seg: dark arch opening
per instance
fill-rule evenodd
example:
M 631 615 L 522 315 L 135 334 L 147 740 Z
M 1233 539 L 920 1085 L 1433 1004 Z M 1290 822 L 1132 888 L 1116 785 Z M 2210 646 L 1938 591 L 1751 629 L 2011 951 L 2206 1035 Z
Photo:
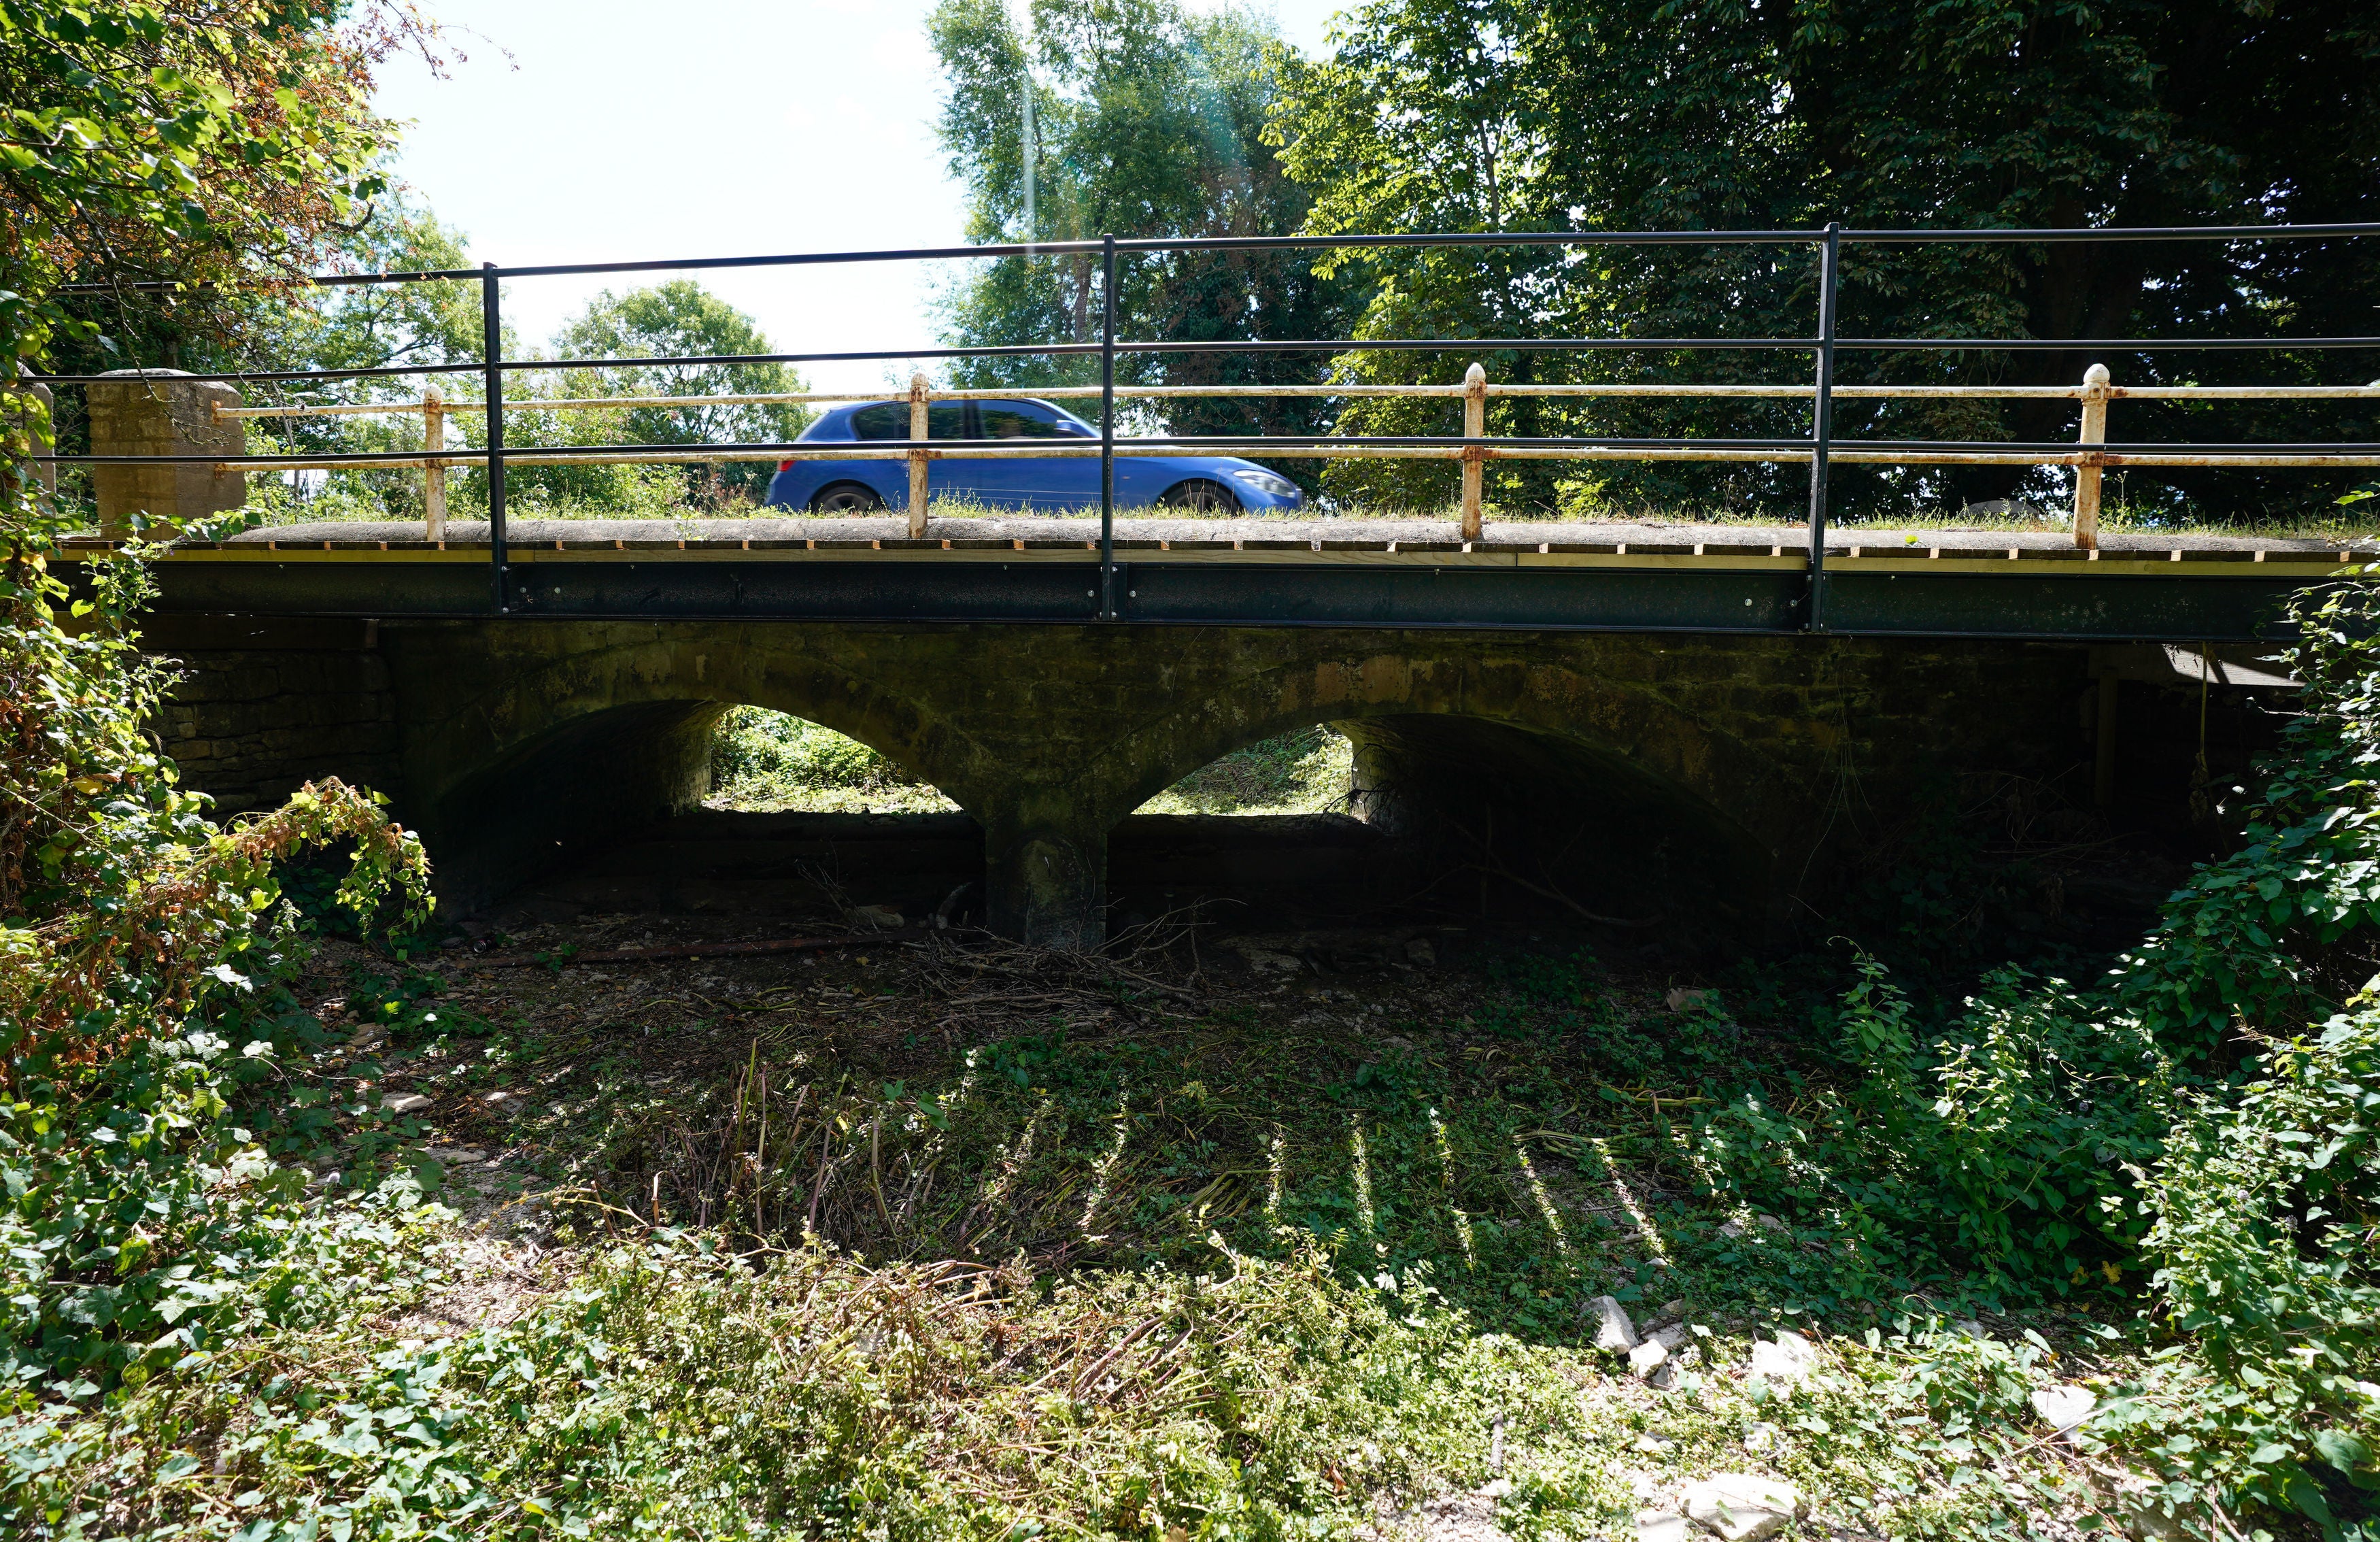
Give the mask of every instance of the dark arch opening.
M 468 912 L 480 909 L 588 852 L 695 806 L 707 789 L 709 744 L 712 726 L 726 707 L 716 702 L 659 701 L 620 706 L 574 718 L 463 776 L 420 814 L 438 890 L 448 908 Z
M 1579 738 L 1464 714 L 1406 713 L 1343 721 L 1234 750 L 1177 783 L 1110 832 L 1108 896 L 1116 920 L 1123 925 L 1194 905 L 1228 927 L 1301 929 L 1460 920 L 1658 936 L 1664 947 L 1691 947 L 1766 921 L 1772 899 L 1772 854 L 1722 810 L 1617 751 Z M 1310 737 L 1342 745 L 1336 788 L 1281 775 Z M 1263 785 L 1269 775 L 1279 803 L 1219 819 L 1215 790 Z
M 1111 929 L 1129 929 L 1162 916 L 1193 914 L 1232 929 L 1293 925 L 1314 917 L 1342 917 L 1366 911 L 1379 879 L 1381 836 L 1350 811 L 1352 746 L 1337 724 L 1314 723 L 1227 751 L 1143 802 L 1108 833 L 1108 883 Z
M 806 718 L 724 702 L 675 700 L 617 706 L 572 719 L 468 775 L 438 800 L 424 820 L 441 895 L 451 912 L 492 911 L 560 918 L 591 910 L 828 917 L 866 906 L 912 918 L 933 910 L 958 883 L 975 881 L 981 911 L 982 830 L 953 802 L 865 744 Z
M 1613 750 L 1581 739 L 1474 717 L 1415 714 L 1371 718 L 1342 725 L 1354 746 L 1351 807 L 1367 822 L 1395 840 L 1415 869 L 1450 889 L 1449 901 L 1494 917 L 1640 929 L 1661 926 L 1671 945 L 1693 942 L 1694 934 L 1764 921 L 1771 906 L 1773 855 L 1722 810 Z M 1471 891 L 1453 899 L 1462 880 Z

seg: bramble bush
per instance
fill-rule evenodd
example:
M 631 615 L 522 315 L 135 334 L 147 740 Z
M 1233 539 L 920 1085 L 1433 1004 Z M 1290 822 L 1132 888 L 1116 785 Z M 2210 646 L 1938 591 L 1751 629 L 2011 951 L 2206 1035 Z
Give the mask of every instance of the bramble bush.
M 310 1293 L 308 1258 L 336 1228 L 298 1216 L 298 1177 L 275 1166 L 238 1113 L 243 1090 L 323 1038 L 283 987 L 294 938 L 279 900 L 276 865 L 304 847 L 346 843 L 353 853 L 338 898 L 363 913 L 394 893 L 403 918 L 426 914 L 426 863 L 417 841 L 389 821 L 375 797 L 332 781 L 307 786 L 277 811 L 227 826 L 208 819 L 208 799 L 184 790 L 143 728 L 171 676 L 138 653 L 131 615 L 148 593 L 137 557 L 94 565 L 90 596 L 75 601 L 42 561 L 55 528 L 29 510 L 0 575 L 0 1408 L 90 1396 L 202 1350 L 220 1327 L 253 1310 L 287 1311 Z

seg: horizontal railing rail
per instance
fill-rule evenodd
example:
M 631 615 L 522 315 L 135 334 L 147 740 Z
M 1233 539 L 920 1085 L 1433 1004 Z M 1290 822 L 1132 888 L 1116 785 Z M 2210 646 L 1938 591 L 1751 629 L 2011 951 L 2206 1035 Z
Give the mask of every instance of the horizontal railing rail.
M 935 459 L 1099 458 L 1102 617 L 1115 618 L 1113 463 L 1120 458 L 1224 454 L 1305 460 L 1402 459 L 1460 463 L 1459 532 L 1468 541 L 1483 533 L 1482 469 L 1488 461 L 1705 461 L 1811 467 L 1806 625 L 1822 630 L 1829 464 L 2051 466 L 2074 468 L 2074 543 L 2095 547 L 2101 473 L 2119 467 L 2348 467 L 2380 466 L 2380 443 L 2360 441 L 2252 443 L 2109 443 L 2107 409 L 2117 401 L 2349 401 L 2380 399 L 2380 384 L 2117 384 L 2102 362 L 2073 385 L 1836 384 L 1838 352 L 2160 354 L 2190 352 L 2380 350 L 2377 336 L 2081 338 L 1838 335 L 1841 247 L 2367 239 L 2380 225 L 1945 230 L 1567 231 L 1142 238 L 310 275 L 292 281 L 332 287 L 450 282 L 480 285 L 484 337 L 501 337 L 501 282 L 509 279 L 907 261 L 1096 257 L 1102 309 L 1098 339 L 1017 345 L 730 355 L 404 362 L 346 369 L 173 373 L 176 378 L 239 386 L 478 376 L 477 398 L 447 400 L 432 383 L 416 399 L 212 406 L 212 423 L 408 415 L 423 419 L 421 450 L 47 455 L 52 464 L 201 466 L 225 473 L 304 469 L 419 471 L 424 478 L 428 533 L 443 535 L 449 468 L 484 469 L 494 609 L 509 613 L 504 471 L 511 467 L 906 459 L 910 535 L 925 534 L 929 466 Z M 1813 248 L 1818 259 L 1815 332 L 1806 336 L 1334 338 L 1198 341 L 1128 340 L 1118 336 L 1114 272 L 1119 254 L 1631 246 Z M 1487 355 L 1560 352 L 1807 352 L 1816 364 L 1810 382 L 1555 383 L 1491 381 L 1476 361 L 1460 383 L 1374 384 L 1340 382 L 1253 385 L 1123 385 L 1113 379 L 1118 356 L 1402 353 Z M 939 389 L 918 373 L 905 391 L 507 397 L 506 378 L 584 371 L 936 359 L 1080 358 L 1098 357 L 1099 384 Z M 899 440 L 508 446 L 508 415 L 768 406 L 817 406 L 883 401 L 910 407 L 909 438 Z M 1810 404 L 1807 434 L 1689 439 L 1622 436 L 1524 437 L 1487 433 L 1486 402 L 1519 398 L 1644 400 L 1742 399 Z M 1125 434 L 1118 432 L 1117 403 L 1229 399 L 1461 400 L 1462 434 Z M 1835 401 L 2077 401 L 2082 421 L 2073 443 L 1843 439 L 1832 431 Z M 925 431 L 930 403 L 1023 398 L 1099 402 L 1097 436 L 1017 441 L 930 439 Z M 444 420 L 459 414 L 480 420 L 484 445 L 446 444 Z M 123 382 L 120 373 L 35 377 L 52 387 Z
M 2380 233 L 2380 222 L 2278 225 L 1975 228 L 1941 231 L 1819 228 L 1805 230 L 1691 231 L 1588 231 L 1312 235 L 1265 237 L 1085 239 L 1049 242 L 515 266 L 501 270 L 510 277 L 572 276 L 885 261 L 965 261 L 1115 253 L 1382 249 L 1407 247 L 1484 247 L 1734 245 L 1823 245 L 1831 240 L 1856 245 L 2018 244 L 2193 241 L 2259 241 L 2353 237 Z M 302 275 L 297 282 L 327 286 L 480 281 L 485 268 Z M 68 285 L 68 292 L 105 293 L 127 289 L 179 292 L 192 287 L 171 281 L 148 281 L 126 285 Z

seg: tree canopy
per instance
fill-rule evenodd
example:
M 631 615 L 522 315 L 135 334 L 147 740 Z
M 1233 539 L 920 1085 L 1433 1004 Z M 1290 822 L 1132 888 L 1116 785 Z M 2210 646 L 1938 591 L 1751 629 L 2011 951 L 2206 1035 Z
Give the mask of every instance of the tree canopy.
M 2317 223 L 2380 218 L 2380 13 L 2342 0 L 2304 4 L 1927 0 L 1372 0 L 1344 16 L 1330 59 L 1284 59 L 1272 133 L 1290 172 L 1313 191 L 1312 230 L 1354 231 L 1876 227 Z M 2370 333 L 2380 296 L 2380 247 L 2311 241 L 1847 249 L 1840 331 L 1849 335 L 2174 336 Z M 1807 248 L 1364 254 L 1335 264 L 1369 279 L 1366 335 L 1810 334 L 1815 273 Z M 2018 354 L 1845 354 L 1842 379 L 2073 383 L 2099 355 L 2080 349 Z M 1559 411 L 1515 403 L 1501 409 L 1522 431 L 1806 431 L 1806 414 L 1579 406 Z M 2120 382 L 2369 379 L 2370 356 L 2169 353 L 2106 358 Z M 2070 408 L 1924 409 L 1842 404 L 1838 433 L 2043 439 L 2071 436 Z M 1801 357 L 1488 358 L 1498 377 L 1807 379 Z M 2350 437 L 2371 421 L 2310 420 L 2306 407 L 2224 411 L 2126 403 L 2117 438 Z M 1611 491 L 1792 499 L 1798 475 L 1611 470 Z M 1980 468 L 1937 485 L 1906 474 L 1844 469 L 1845 494 L 1873 506 L 2007 492 L 2011 473 Z M 2173 486 L 2236 508 L 2267 493 L 2246 473 L 2173 473 Z M 1511 493 L 1539 503 L 1556 495 L 1552 475 L 1505 478 Z M 1342 365 L 1363 379 L 1412 368 L 1403 360 L 1355 358 Z M 1447 355 L 1437 370 L 1451 380 L 1468 356 Z
M 9 292 L 0 302 L 0 372 L 12 378 L 18 359 L 39 358 L 62 332 L 110 349 L 107 322 L 133 325 L 178 310 L 218 308 L 222 297 L 306 270 L 343 227 L 356 225 L 386 182 L 376 167 L 392 134 L 368 109 L 371 63 L 426 35 L 408 10 L 394 3 L 353 6 L 345 0 L 194 0 L 87 7 L 55 0 L 0 0 L 0 273 Z M 98 312 L 57 292 L 64 284 L 100 285 Z M 178 285 L 164 295 L 129 288 L 143 281 Z
M 1202 14 L 1173 0 L 1032 0 L 1026 31 L 1000 0 L 942 0 L 929 21 L 949 85 L 939 137 L 969 196 L 969 238 L 980 242 L 1293 234 L 1305 219 L 1309 200 L 1262 139 L 1274 102 L 1273 59 L 1281 48 L 1268 18 L 1232 5 Z M 1296 253 L 1237 252 L 1120 259 L 1117 304 L 1123 331 L 1135 339 L 1217 341 L 1329 335 L 1342 310 L 1342 285 Z M 965 346 L 1097 339 L 1099 322 L 1097 257 L 1074 255 L 974 264 L 958 276 L 945 298 L 946 336 Z M 1185 353 L 1123 356 L 1118 378 L 1147 384 L 1257 383 L 1313 379 L 1316 357 Z M 1183 402 L 1168 409 L 1172 432 L 1308 431 L 1319 419 L 1308 403 Z M 953 374 L 967 384 L 1047 384 L 1096 379 L 1087 359 L 1000 358 L 962 362 Z M 1025 225 L 1025 104 L 1032 100 L 1034 223 Z
M 800 394 L 805 382 L 792 367 L 775 362 L 678 366 L 661 362 L 669 357 L 766 355 L 773 346 L 755 321 L 693 280 L 678 279 L 618 294 L 604 290 L 553 335 L 552 355 L 558 360 L 651 357 L 652 365 L 604 370 L 561 370 L 534 377 L 544 382 L 535 394 L 569 398 Z M 796 404 L 762 403 L 686 408 L 645 407 L 559 415 L 507 415 L 520 423 L 517 443 L 696 444 L 790 441 L 811 417 Z M 764 462 L 738 464 L 677 468 L 624 467 L 520 467 L 507 480 L 530 510 L 548 496 L 600 502 L 626 480 L 640 482 L 682 478 L 692 495 L 706 502 L 735 494 L 757 496 L 774 469 Z

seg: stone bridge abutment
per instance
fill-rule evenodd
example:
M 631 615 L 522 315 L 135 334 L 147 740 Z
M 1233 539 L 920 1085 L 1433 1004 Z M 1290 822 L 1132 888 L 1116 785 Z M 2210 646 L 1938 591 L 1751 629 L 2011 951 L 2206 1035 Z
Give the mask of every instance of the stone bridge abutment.
M 266 803 L 310 776 L 335 773 L 381 787 L 428 843 L 450 905 L 476 907 L 576 852 L 698 803 L 708 788 L 710 727 L 734 704 L 780 710 L 850 735 L 939 788 L 981 825 L 994 924 L 1040 941 L 1081 941 L 1102 934 L 1108 832 L 1147 798 L 1224 753 L 1308 723 L 1335 723 L 1356 742 L 1357 812 L 1423 840 L 1468 844 L 1491 863 L 1566 863 L 1622 895 L 1661 883 L 1696 883 L 1751 920 L 1824 877 L 1831 849 L 1910 803 L 1925 778 L 1946 768 L 2051 775 L 2088 764 L 2088 650 L 2081 646 L 1777 637 L 1211 627 L 911 625 L 808 623 L 486 621 L 388 624 L 166 618 L 152 639 L 190 672 L 164 730 L 190 781 L 235 808 Z

